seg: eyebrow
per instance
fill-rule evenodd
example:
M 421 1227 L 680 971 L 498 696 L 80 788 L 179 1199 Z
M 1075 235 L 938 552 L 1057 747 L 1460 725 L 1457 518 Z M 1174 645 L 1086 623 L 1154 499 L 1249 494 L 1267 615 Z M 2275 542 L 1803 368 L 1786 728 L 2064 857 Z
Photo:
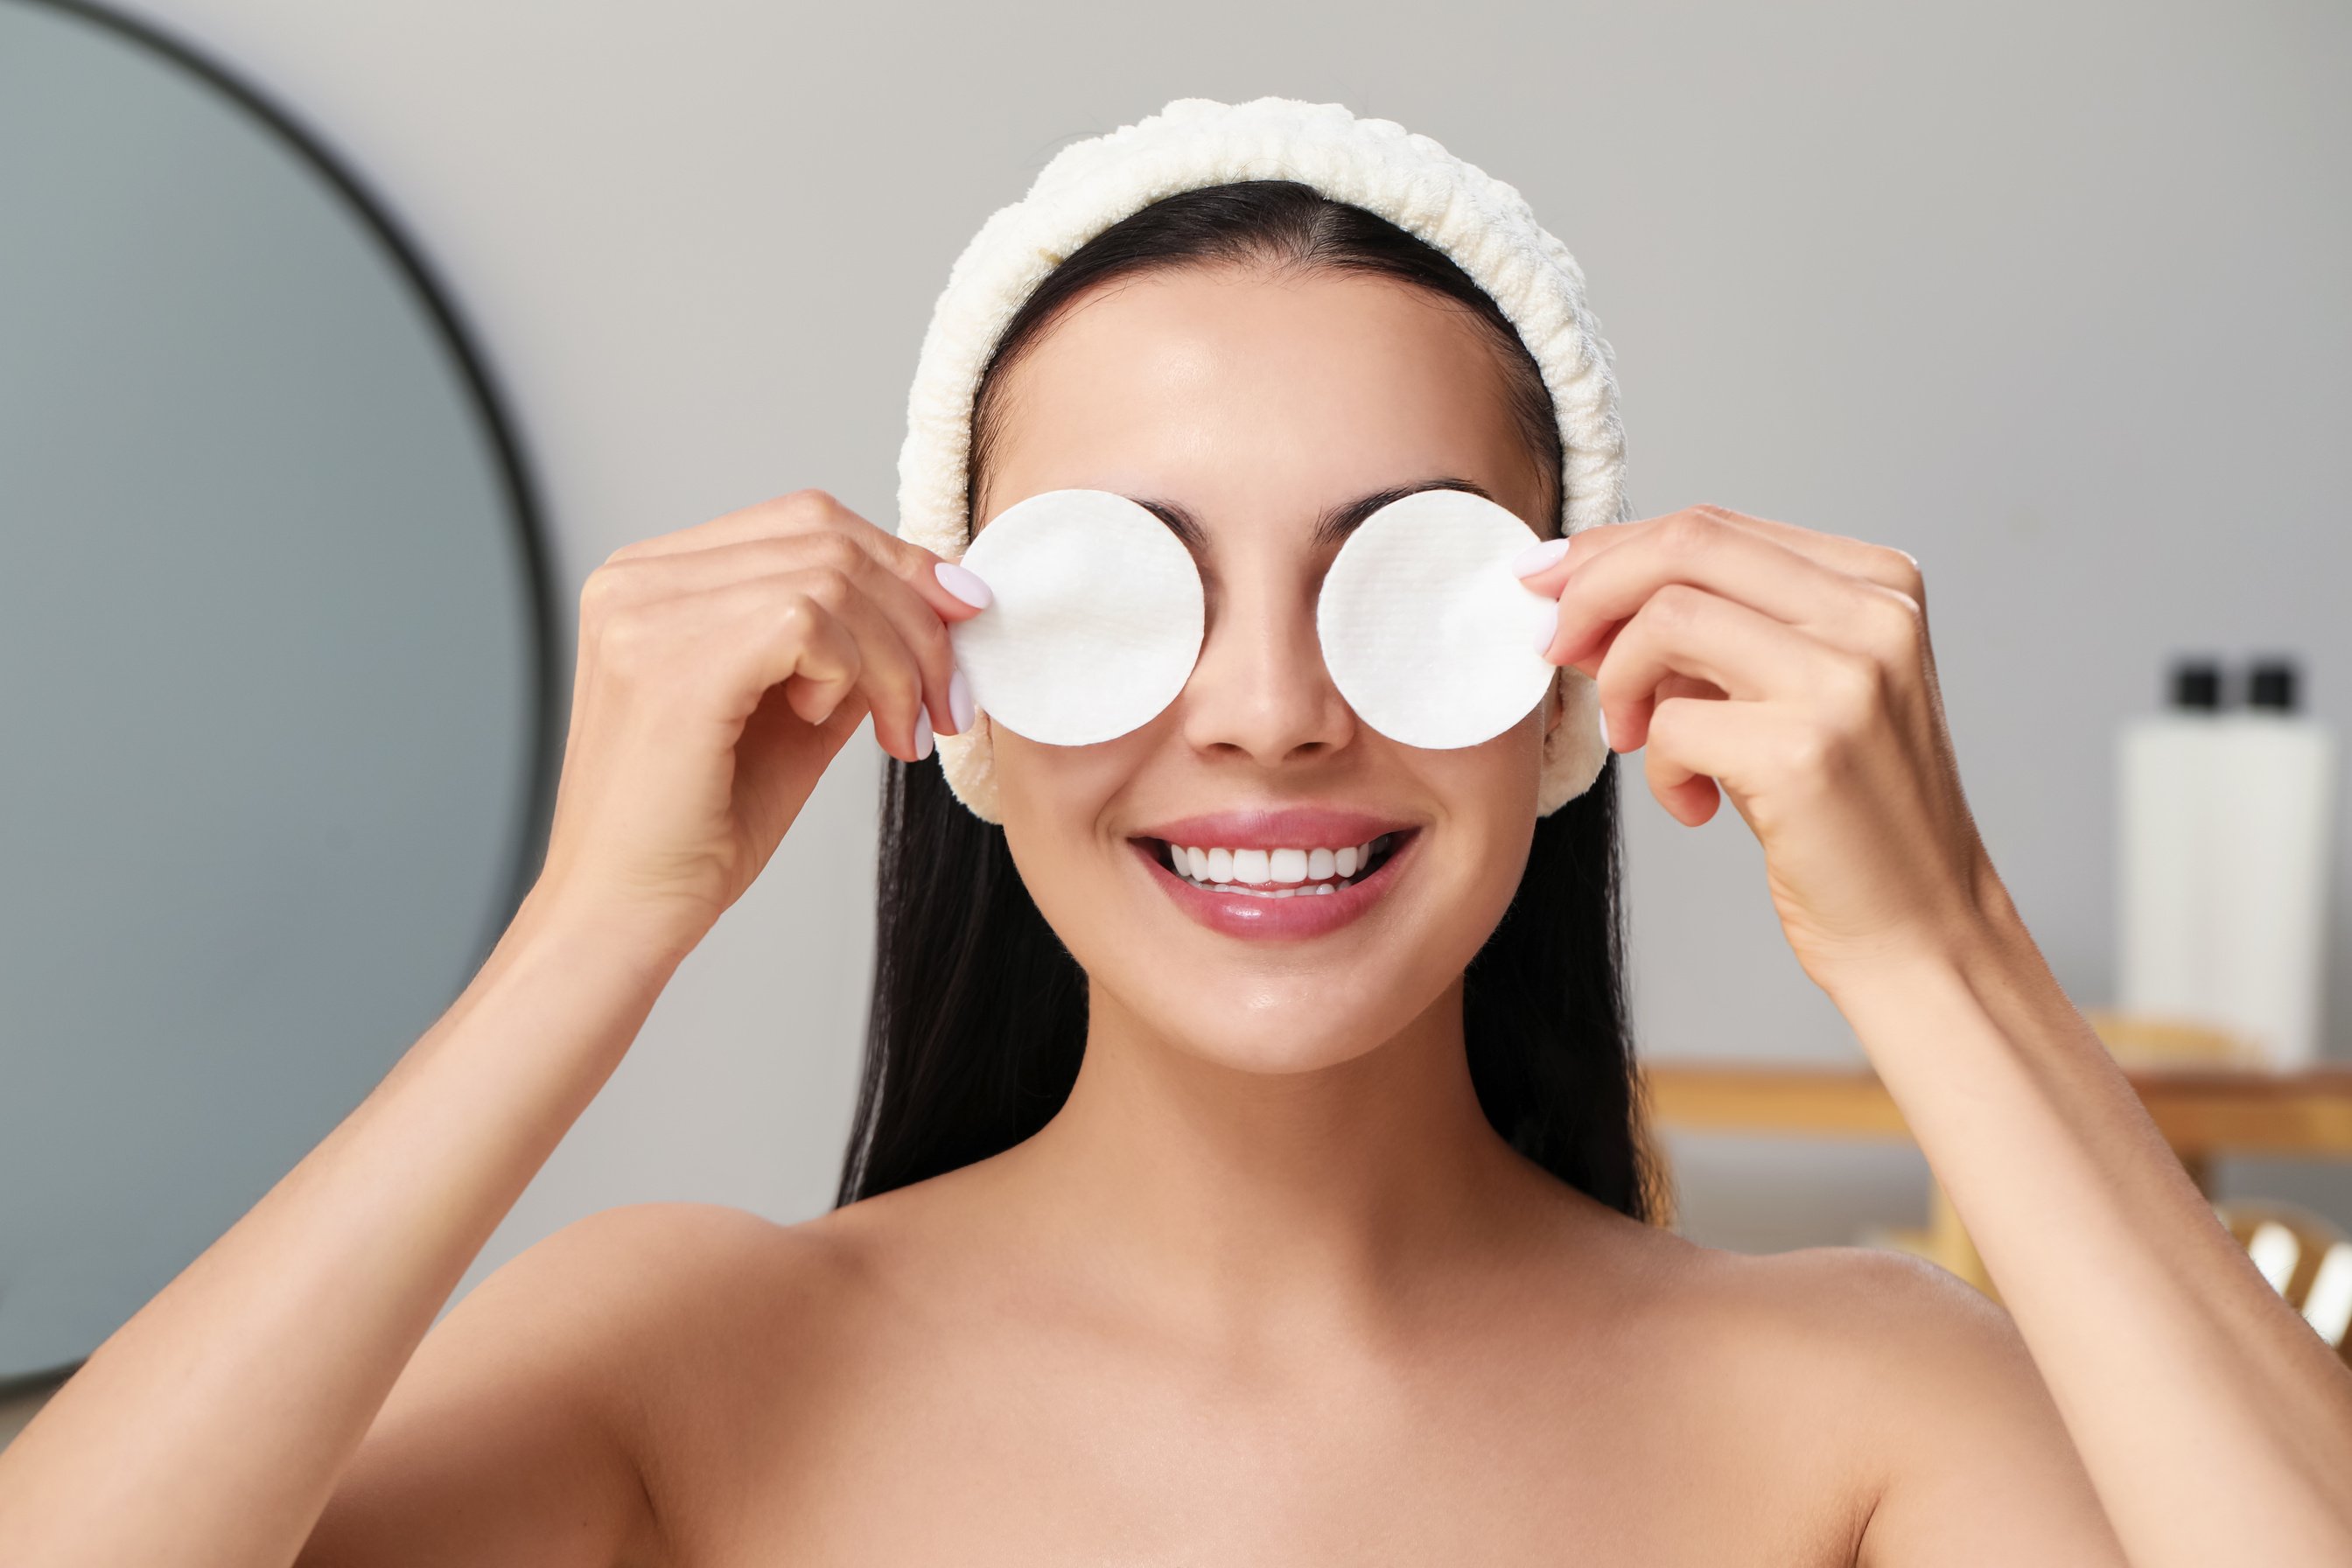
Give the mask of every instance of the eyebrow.
M 1467 479 L 1450 476 L 1433 478 L 1385 489 L 1327 509 L 1317 520 L 1311 542 L 1318 549 L 1342 542 L 1371 514 L 1390 503 L 1409 495 L 1430 489 L 1452 489 L 1471 493 L 1490 500 L 1495 499 L 1484 487 Z M 1128 497 L 1160 518 L 1196 556 L 1207 549 L 1205 533 L 1193 515 L 1175 502 L 1139 497 Z

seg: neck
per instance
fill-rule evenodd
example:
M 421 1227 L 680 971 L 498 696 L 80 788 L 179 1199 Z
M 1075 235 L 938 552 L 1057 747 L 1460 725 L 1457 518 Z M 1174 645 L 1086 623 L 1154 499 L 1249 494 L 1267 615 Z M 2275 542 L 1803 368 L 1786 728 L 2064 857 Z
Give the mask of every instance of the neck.
M 1065 1236 L 1127 1279 L 1147 1279 L 1163 1304 L 1227 1320 L 1295 1314 L 1378 1314 L 1405 1293 L 1453 1277 L 1493 1249 L 1538 1183 L 1533 1170 L 1489 1126 L 1467 1072 L 1460 979 L 1380 1047 L 1332 1066 L 1286 1073 L 1255 1072 L 1208 1061 L 1165 1040 L 1097 988 L 1090 1001 L 1088 1047 L 1069 1100 L 1049 1124 L 1017 1151 L 1019 1176 Z

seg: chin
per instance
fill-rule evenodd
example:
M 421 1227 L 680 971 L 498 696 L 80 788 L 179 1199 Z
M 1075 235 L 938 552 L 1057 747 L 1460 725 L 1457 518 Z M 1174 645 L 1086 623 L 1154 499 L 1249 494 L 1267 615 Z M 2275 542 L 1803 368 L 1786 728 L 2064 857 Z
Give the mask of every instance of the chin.
M 1418 1010 L 1402 1007 L 1379 1012 L 1335 1011 L 1325 1002 L 1266 1008 L 1244 1016 L 1225 1013 L 1213 1017 L 1197 1017 L 1198 1007 L 1185 1006 L 1181 1016 L 1168 1017 L 1155 1032 L 1187 1057 L 1239 1072 L 1269 1076 L 1296 1075 L 1339 1067 L 1379 1050 L 1402 1021 L 1416 1016 Z
M 1437 1005 L 1460 978 L 1433 952 L 1420 964 L 1391 963 L 1334 968 L 1308 962 L 1281 973 L 1244 965 L 1213 971 L 1173 962 L 1139 968 L 1130 949 L 1088 973 L 1094 1003 L 1115 1037 L 1150 1042 L 1148 1048 L 1243 1073 L 1282 1077 L 1339 1068 L 1372 1055 Z

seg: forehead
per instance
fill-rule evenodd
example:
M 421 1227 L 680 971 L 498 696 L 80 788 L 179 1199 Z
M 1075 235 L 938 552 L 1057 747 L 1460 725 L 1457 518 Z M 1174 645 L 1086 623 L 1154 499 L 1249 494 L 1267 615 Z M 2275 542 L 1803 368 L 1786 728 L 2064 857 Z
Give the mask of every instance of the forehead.
M 983 515 L 1047 489 L 1090 488 L 1176 499 L 1214 528 L 1217 516 L 1280 515 L 1307 518 L 1335 500 L 1446 473 L 1475 480 L 1524 516 L 1537 502 L 1530 461 L 1509 415 L 1495 350 L 1460 305 L 1392 279 L 1321 272 L 1285 277 L 1225 268 L 1163 270 L 1118 280 L 1081 298 L 1007 374 Z

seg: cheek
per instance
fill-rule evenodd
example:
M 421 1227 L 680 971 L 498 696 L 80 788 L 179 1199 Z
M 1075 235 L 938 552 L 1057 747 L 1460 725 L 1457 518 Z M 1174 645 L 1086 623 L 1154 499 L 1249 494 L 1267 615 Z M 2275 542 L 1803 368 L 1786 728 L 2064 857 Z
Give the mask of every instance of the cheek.
M 1009 847 L 1033 899 L 1051 922 L 1060 926 L 1080 910 L 1100 908 L 1107 882 L 1118 868 L 1106 856 L 1123 847 L 1111 840 L 1103 824 L 1114 802 L 1131 783 L 1139 764 L 1128 738 L 1095 745 L 1063 747 L 1037 743 L 996 726 L 991 739 L 999 808 Z
M 1110 803 L 1134 781 L 1142 751 L 1132 735 L 1097 744 L 1064 747 L 1034 742 L 1001 726 L 992 725 L 990 747 L 997 779 L 1000 807 L 1009 832 L 1016 818 L 1037 832 L 1069 837 L 1095 835 Z
M 1413 769 L 1446 816 L 1466 837 L 1498 832 L 1507 836 L 1523 818 L 1531 822 L 1540 790 L 1543 746 L 1552 714 L 1549 698 L 1519 723 L 1490 740 L 1473 746 L 1446 751 L 1400 751 L 1412 757 Z
M 1477 941 L 1498 921 L 1515 893 L 1533 838 L 1546 716 L 1540 709 L 1514 728 L 1479 745 L 1450 751 L 1423 751 L 1412 754 L 1420 784 L 1441 812 L 1441 842 L 1446 850 L 1441 872 L 1447 923 L 1478 928 Z

